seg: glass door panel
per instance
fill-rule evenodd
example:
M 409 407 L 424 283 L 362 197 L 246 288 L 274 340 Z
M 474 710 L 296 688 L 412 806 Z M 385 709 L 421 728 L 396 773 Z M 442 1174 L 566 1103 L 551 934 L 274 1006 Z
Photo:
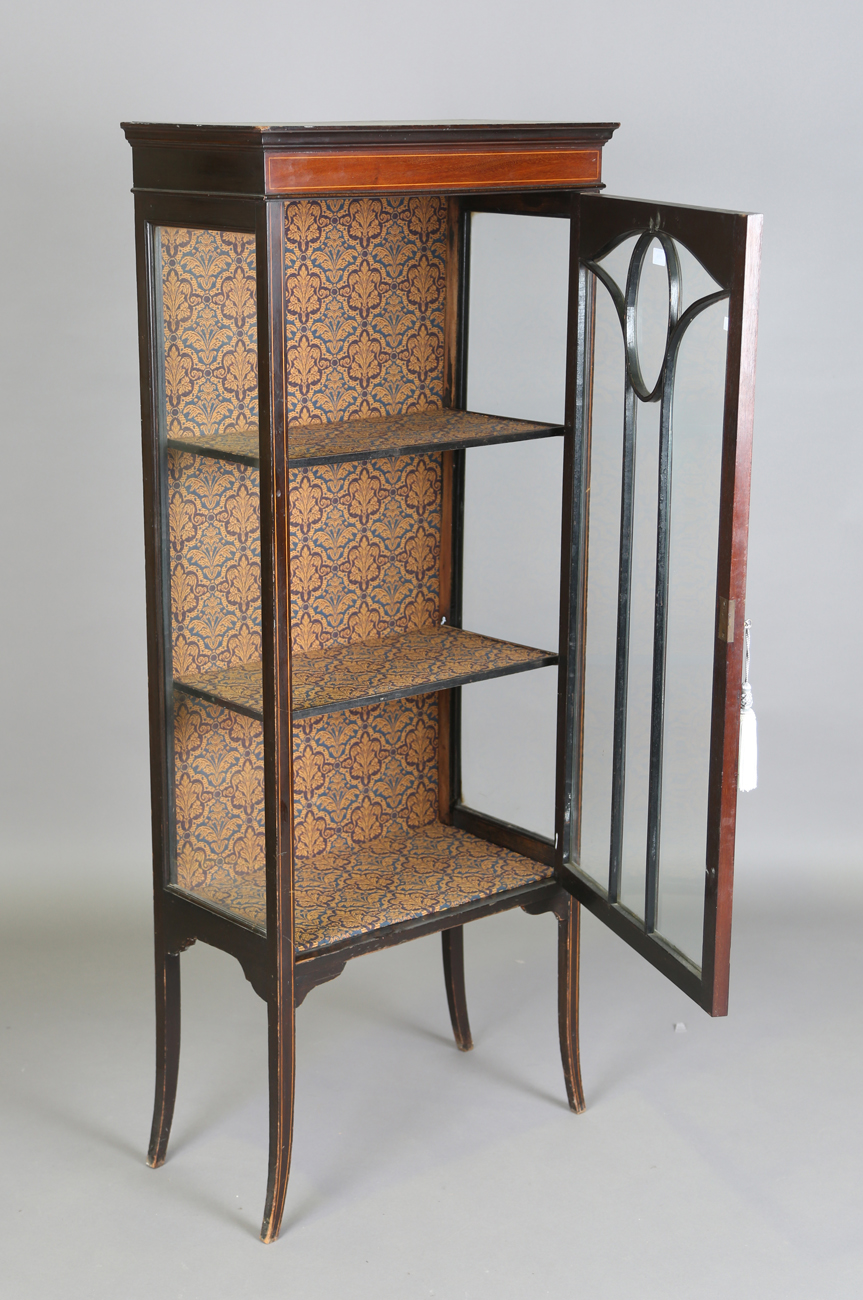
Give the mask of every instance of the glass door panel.
M 569 366 L 575 440 L 572 458 L 572 541 L 570 555 L 568 698 L 560 717 L 566 736 L 559 828 L 564 883 L 603 919 L 714 1014 L 725 1013 L 741 659 L 740 634 L 743 612 L 760 218 L 582 195 L 573 245 L 573 291 L 579 293 L 579 334 Z

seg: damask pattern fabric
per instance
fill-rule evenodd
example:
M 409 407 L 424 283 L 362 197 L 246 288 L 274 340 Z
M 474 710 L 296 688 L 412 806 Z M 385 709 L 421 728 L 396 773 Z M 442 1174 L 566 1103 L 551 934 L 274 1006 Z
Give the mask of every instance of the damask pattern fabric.
M 168 436 L 204 436 L 257 423 L 258 405 L 255 240 L 251 234 L 161 227 L 160 236 L 162 304 L 167 430 Z
M 262 870 L 265 862 L 263 776 L 263 734 L 260 722 L 225 709 L 177 695 L 174 707 L 175 781 L 177 884 L 191 891 L 217 882 L 240 881 Z
M 329 423 L 352 418 L 403 414 L 442 406 L 443 388 L 446 234 L 446 201 L 439 196 L 410 198 L 387 197 L 292 201 L 285 204 L 285 298 L 289 421 L 294 424 Z
M 508 671 L 518 671 L 556 661 L 555 653 L 522 646 L 447 626 L 436 626 L 305 654 L 296 651 L 292 660 L 292 714 L 295 719 L 343 707 L 345 703 L 368 704 L 395 692 L 428 691 Z M 217 702 L 240 707 L 262 718 L 263 702 L 261 666 L 257 662 L 175 681 L 175 688 Z
M 439 409 L 442 401 L 446 210 L 442 199 L 374 199 L 285 205 L 288 417 L 296 425 Z M 293 647 L 306 653 L 435 626 L 439 619 L 441 457 L 434 455 L 298 468 L 290 474 Z M 167 435 L 188 445 L 198 439 L 246 454 L 257 415 L 254 239 L 248 235 L 162 229 L 161 243 Z M 174 451 L 168 455 L 173 668 L 176 678 L 241 668 L 260 658 L 259 476 L 255 467 Z M 435 821 L 437 797 L 437 701 L 431 696 L 307 720 L 295 727 L 296 849 L 302 855 L 352 850 L 400 827 L 418 829 Z M 177 693 L 175 705 L 175 762 L 179 885 L 192 889 L 246 881 L 263 867 L 263 759 L 260 721 Z
M 209 672 L 261 657 L 260 544 L 258 471 L 240 465 L 174 452 L 168 453 L 168 505 L 169 509 L 173 672 L 178 677 Z
M 291 472 L 291 608 L 293 649 L 304 652 L 434 625 L 439 621 L 440 507 L 441 496 L 440 457 L 422 457 L 320 466 Z
M 295 850 L 299 858 L 334 851 L 352 852 L 390 832 L 425 827 L 435 819 L 437 804 L 437 697 L 424 696 L 302 721 L 294 727 L 294 802 Z M 185 889 L 231 888 L 265 866 L 262 726 L 259 721 L 177 693 L 174 706 L 177 851 L 177 883 Z
M 295 468 L 341 460 L 380 459 L 385 456 L 414 455 L 429 451 L 518 440 L 530 435 L 545 436 L 561 432 L 561 426 L 452 409 L 441 409 L 399 416 L 349 420 L 324 426 L 294 425 L 289 431 L 289 461 Z M 245 430 L 221 432 L 197 438 L 171 437 L 168 445 L 178 450 L 199 450 L 199 454 L 238 460 L 255 467 L 259 466 L 259 431 L 256 425 Z
M 394 833 L 349 853 L 332 852 L 297 861 L 295 869 L 295 948 L 298 953 L 314 952 L 378 928 L 425 916 L 553 877 L 552 870 L 504 848 L 487 843 L 457 829 L 436 822 L 415 833 Z M 198 893 L 218 907 L 237 914 L 255 926 L 266 929 L 265 876 L 261 873 L 203 887 Z
M 300 721 L 294 723 L 294 840 L 297 857 L 341 850 L 347 852 L 400 828 L 419 828 L 429 824 L 437 816 L 437 698 L 432 694 Z

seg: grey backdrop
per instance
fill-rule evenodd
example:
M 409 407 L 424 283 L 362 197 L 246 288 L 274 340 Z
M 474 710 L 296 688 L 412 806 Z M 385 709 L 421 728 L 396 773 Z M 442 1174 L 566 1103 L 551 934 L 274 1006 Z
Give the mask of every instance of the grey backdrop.
M 754 626 L 753 677 L 761 750 L 760 789 L 740 800 L 738 879 L 752 953 L 791 908 L 790 934 L 809 934 L 806 907 L 821 905 L 825 999 L 859 970 L 856 944 L 843 938 L 860 871 L 861 559 L 859 345 L 861 166 L 861 10 L 849 2 L 800 3 L 605 0 L 605 4 L 445 0 L 434 6 L 378 0 L 316 4 L 171 0 L 135 7 L 85 0 L 70 4 L 34 0 L 5 10 L 0 45 L 2 266 L 2 508 L 2 761 L 0 842 L 5 933 L 26 937 L 22 951 L 63 952 L 65 920 L 91 913 L 90 954 L 133 913 L 136 1030 L 133 1052 L 143 1078 L 134 1104 L 146 1112 L 151 1062 L 146 934 L 149 858 L 144 602 L 130 151 L 119 129 L 120 118 L 187 122 L 459 119 L 618 120 L 623 124 L 605 152 L 604 176 L 609 192 L 765 213 L 748 605 Z M 44 998 L 14 967 L 9 988 L 27 994 L 30 1021 L 55 1025 L 58 989 L 83 960 L 78 949 Z M 56 1244 L 44 1295 L 74 1293 L 57 1280 L 72 1257 L 84 1296 L 99 1259 Z M 54 1164 L 23 1143 L 20 1162 L 42 1186 Z M 595 952 L 645 980 L 627 956 L 595 936 Z M 494 1294 L 525 1295 L 515 1263 Z M 491 1196 L 509 1177 L 495 1165 L 475 1197 Z M 116 1263 L 109 1294 L 138 1294 Z M 68 1158 L 70 1172 L 93 1155 L 95 1137 Z M 144 1117 L 129 1138 L 123 1161 L 143 1145 Z M 749 1219 L 743 1210 L 731 1226 L 743 1251 Z M 714 1294 L 685 1278 L 673 1295 Z M 623 1192 L 615 1185 L 596 1192 L 612 1209 Z M 729 1272 L 715 1294 L 747 1289 Z M 462 1295 L 458 1270 L 437 1294 Z M 392 1295 L 429 1294 L 426 1289 L 393 1283 Z M 814 1038 L 792 1054 L 797 1065 L 815 1051 Z M 851 1060 L 837 1048 L 836 1078 Z M 16 1295 L 44 1293 L 22 1281 Z M 570 1294 L 548 1278 L 548 1295 Z M 82 1013 L 74 998 L 63 1023 Z M 638 1071 L 635 1046 L 623 1065 Z M 476 1259 L 475 1291 L 486 1295 Z M 836 1278 L 823 1294 L 845 1294 Z M 676 1190 L 685 1215 L 686 1179 Z M 667 1264 L 651 1255 L 658 1278 Z
M 765 217 L 748 609 L 755 625 L 753 673 L 762 747 L 761 788 L 742 808 L 741 854 L 769 865 L 849 863 L 859 847 L 860 617 L 860 452 L 855 295 L 860 287 L 860 78 L 853 64 L 861 27 L 851 4 L 752 4 L 558 4 L 322 5 L 161 3 L 137 10 L 90 0 L 72 6 L 37 2 L 6 12 L 3 44 L 2 581 L 3 851 L 14 882 L 77 888 L 139 875 L 148 855 L 144 624 L 130 154 L 118 125 L 120 118 L 175 121 L 503 118 L 622 121 L 606 152 L 605 177 L 610 193 L 761 211 Z

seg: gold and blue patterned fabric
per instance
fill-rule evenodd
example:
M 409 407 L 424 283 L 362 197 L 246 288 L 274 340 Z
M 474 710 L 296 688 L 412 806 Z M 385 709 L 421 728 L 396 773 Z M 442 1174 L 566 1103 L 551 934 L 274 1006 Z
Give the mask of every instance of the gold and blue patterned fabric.
M 291 706 L 294 719 L 361 704 L 369 705 L 390 694 L 439 690 L 462 680 L 473 680 L 541 665 L 556 658 L 549 652 L 483 636 L 446 625 L 423 628 L 402 634 L 316 650 L 307 654 L 296 652 L 292 655 Z M 263 717 L 262 665 L 257 662 L 175 680 L 175 689 Z
M 553 877 L 552 870 L 509 850 L 478 839 L 468 833 L 435 822 L 411 834 L 393 833 L 349 852 L 330 852 L 295 862 L 295 949 L 300 954 L 314 952 L 386 926 L 436 913 Z M 266 929 L 266 891 L 263 871 L 253 875 L 203 887 L 198 894 L 216 907 L 239 915 L 259 929 Z
M 533 863 L 438 825 L 437 818 L 437 702 L 429 694 L 297 721 L 294 728 L 295 848 L 302 891 L 303 945 L 414 915 L 543 875 Z M 361 419 L 410 416 L 442 407 L 443 383 L 446 205 L 439 197 L 291 201 L 285 205 L 285 296 L 288 422 L 297 428 Z M 438 625 L 442 470 L 438 454 L 295 468 L 290 472 L 292 645 L 297 654 L 316 654 L 402 633 L 428 631 Z M 257 412 L 254 238 L 248 235 L 164 228 L 160 238 L 167 436 L 182 442 L 248 450 Z M 179 678 L 242 669 L 261 657 L 258 469 L 174 450 L 168 454 L 173 672 Z M 177 693 L 174 712 L 178 885 L 241 912 L 263 924 L 263 746 L 260 720 Z
M 289 423 L 331 423 L 347 419 L 401 414 L 442 407 L 446 265 L 446 200 L 435 195 L 412 198 L 387 197 L 292 201 L 285 204 L 285 299 Z
M 176 869 L 177 883 L 190 891 L 218 882 L 242 883 L 260 871 L 264 863 L 263 731 L 260 721 L 177 694 L 174 707 Z

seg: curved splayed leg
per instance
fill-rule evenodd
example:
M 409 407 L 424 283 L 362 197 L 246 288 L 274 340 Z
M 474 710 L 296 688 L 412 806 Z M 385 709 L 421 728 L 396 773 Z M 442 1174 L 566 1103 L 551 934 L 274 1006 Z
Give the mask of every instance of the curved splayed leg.
M 281 999 L 272 999 L 268 1002 L 269 1050 L 270 1136 L 267 1194 L 261 1232 L 261 1240 L 269 1244 L 278 1237 L 283 1213 L 290 1169 L 293 1121 L 295 1070 L 294 1031 L 294 1005 L 292 996 Z
M 568 894 L 565 900 L 556 908 L 559 926 L 558 981 L 558 1012 L 561 1055 L 569 1105 L 572 1112 L 581 1113 L 586 1108 L 581 1077 L 579 1051 L 579 974 L 580 904 Z
M 180 958 L 178 953 L 169 953 L 157 948 L 156 959 L 156 1081 L 154 1109 L 147 1162 L 154 1169 L 164 1163 L 172 1122 L 177 1086 L 180 1044 Z
M 468 1017 L 466 998 L 464 970 L 463 925 L 442 932 L 443 964 L 448 1004 L 455 1041 L 460 1051 L 470 1051 L 473 1046 Z

